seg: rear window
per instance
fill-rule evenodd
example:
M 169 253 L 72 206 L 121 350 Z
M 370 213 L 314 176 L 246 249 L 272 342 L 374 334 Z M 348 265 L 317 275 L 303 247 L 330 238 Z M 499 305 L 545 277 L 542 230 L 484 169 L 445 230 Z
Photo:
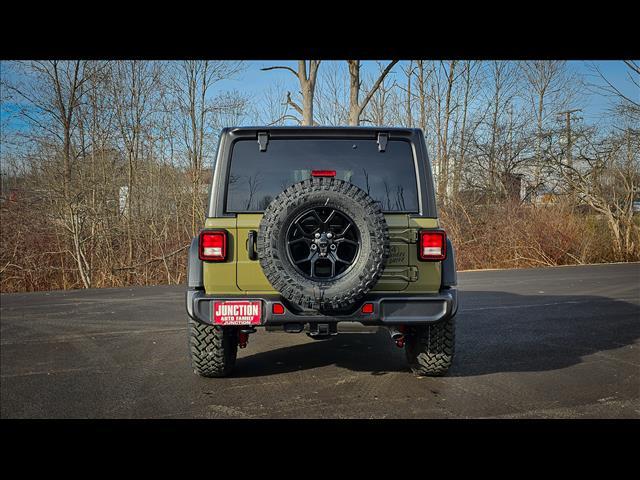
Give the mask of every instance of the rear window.
M 290 185 L 311 178 L 311 170 L 335 170 L 337 178 L 353 183 L 367 192 L 375 200 L 381 202 L 383 210 L 389 212 L 418 212 L 418 198 L 415 166 L 411 145 L 408 141 L 394 140 L 388 141 L 385 152 L 379 152 L 377 140 L 317 139 L 270 139 L 266 152 L 259 151 L 257 140 L 238 140 L 233 147 L 227 192 L 226 209 L 230 213 L 253 212 L 262 212 L 275 197 Z

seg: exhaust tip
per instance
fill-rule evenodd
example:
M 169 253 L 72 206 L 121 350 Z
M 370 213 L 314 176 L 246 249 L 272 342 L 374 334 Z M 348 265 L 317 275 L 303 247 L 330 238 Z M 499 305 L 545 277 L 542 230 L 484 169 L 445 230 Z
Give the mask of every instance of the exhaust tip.
M 404 336 L 404 333 L 397 327 L 395 327 L 391 326 L 393 327 L 388 327 L 389 332 L 391 337 L 394 341 Z

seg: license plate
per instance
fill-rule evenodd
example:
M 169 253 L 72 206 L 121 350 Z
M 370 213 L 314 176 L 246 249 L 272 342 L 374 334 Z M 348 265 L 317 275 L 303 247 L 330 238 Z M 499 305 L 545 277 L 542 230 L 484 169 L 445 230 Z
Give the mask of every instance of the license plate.
M 213 316 L 214 324 L 223 325 L 252 325 L 261 323 L 261 313 L 262 301 L 213 301 Z

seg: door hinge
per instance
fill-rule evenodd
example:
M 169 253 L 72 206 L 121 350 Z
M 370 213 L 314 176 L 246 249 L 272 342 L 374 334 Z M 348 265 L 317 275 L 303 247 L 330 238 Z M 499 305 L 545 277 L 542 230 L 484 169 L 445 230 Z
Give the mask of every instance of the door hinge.
M 263 152 L 267 150 L 267 146 L 269 141 L 269 137 L 267 132 L 258 132 L 257 136 L 258 136 L 259 151 Z
M 379 132 L 377 140 L 379 152 L 385 152 L 388 139 L 388 133 L 385 133 Z
M 408 282 L 414 282 L 418 280 L 419 276 L 419 272 L 417 266 L 410 266 L 406 267 L 387 267 L 381 277 L 381 279 L 386 280 L 393 280 L 391 279 L 402 280 Z
M 408 270 L 408 277 L 410 282 L 415 282 L 418 280 L 419 274 L 418 268 L 415 266 L 410 266 Z
M 410 228 L 399 231 L 395 231 L 391 233 L 389 238 L 391 242 L 401 242 L 409 244 L 417 243 L 418 239 L 418 230 Z

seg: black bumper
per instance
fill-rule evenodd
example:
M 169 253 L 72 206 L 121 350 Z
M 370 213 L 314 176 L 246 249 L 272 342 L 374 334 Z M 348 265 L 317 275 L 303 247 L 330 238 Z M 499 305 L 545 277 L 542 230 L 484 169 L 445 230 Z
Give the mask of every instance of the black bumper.
M 361 304 L 370 303 L 374 305 L 373 313 L 369 314 L 362 313 L 359 306 L 353 314 L 334 316 L 329 316 L 316 313 L 312 314 L 297 314 L 286 308 L 284 314 L 277 315 L 272 313 L 272 303 L 284 303 L 279 295 L 234 296 L 230 295 L 207 295 L 203 289 L 189 289 L 186 293 L 186 306 L 188 315 L 195 320 L 207 324 L 212 324 L 212 306 L 214 300 L 262 300 L 262 316 L 261 325 L 280 325 L 288 323 L 310 323 L 359 322 L 365 325 L 424 324 L 437 322 L 455 315 L 458 307 L 457 300 L 457 290 L 453 288 L 447 288 L 433 294 L 396 294 L 370 293 L 362 300 Z

